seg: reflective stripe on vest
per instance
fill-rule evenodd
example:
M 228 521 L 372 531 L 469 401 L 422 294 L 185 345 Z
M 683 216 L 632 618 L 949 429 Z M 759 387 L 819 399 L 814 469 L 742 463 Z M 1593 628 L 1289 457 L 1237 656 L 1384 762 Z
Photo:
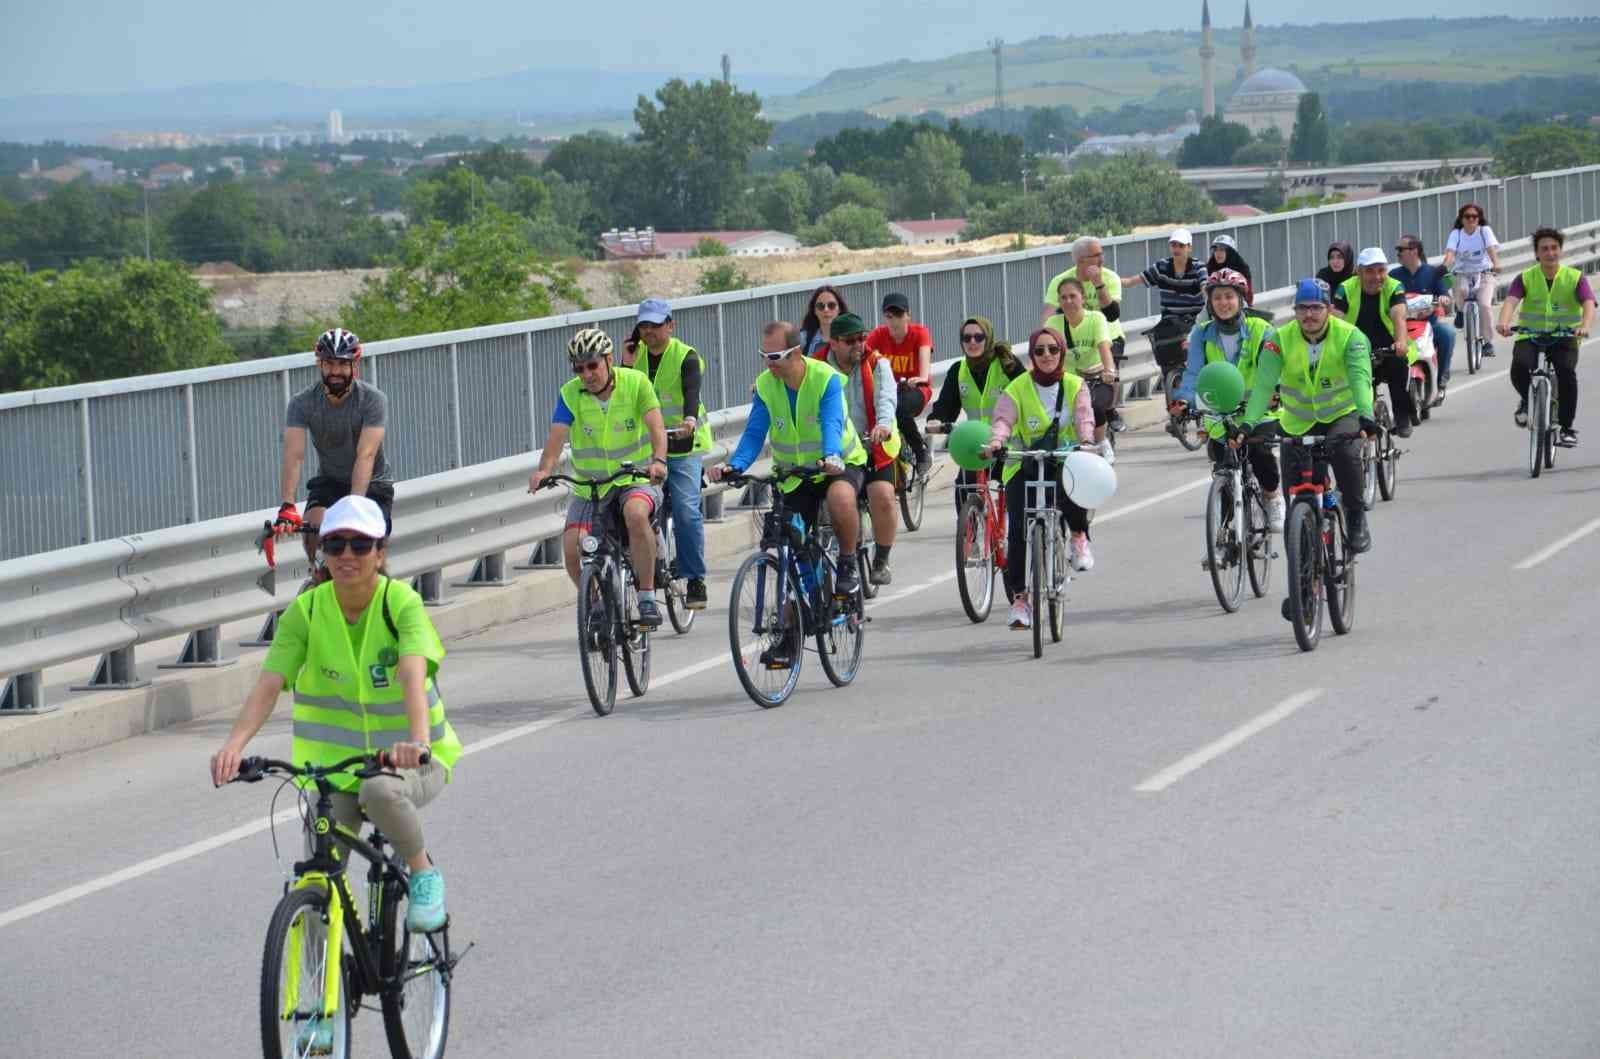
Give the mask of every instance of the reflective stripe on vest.
M 1519 324 L 1527 329 L 1539 332 L 1547 332 L 1563 328 L 1575 328 L 1582 320 L 1582 309 L 1577 297 L 1577 290 L 1582 274 L 1575 268 L 1563 265 L 1558 271 L 1553 286 L 1546 280 L 1542 268 L 1536 265 L 1520 274 L 1524 290 L 1524 299 L 1519 308 Z
M 828 381 L 837 375 L 841 380 L 841 400 L 845 402 L 841 456 L 847 465 L 864 466 L 867 460 L 866 453 L 849 415 L 848 398 L 844 393 L 843 376 L 828 364 L 808 357 L 804 362 L 807 370 L 797 395 L 794 408 L 790 408 L 787 385 L 770 371 L 763 371 L 757 380 L 757 393 L 766 406 L 769 417 L 768 437 L 774 461 L 787 466 L 799 466 L 824 459 L 820 406 Z M 799 487 L 799 480 L 791 478 L 783 482 L 782 491 L 790 492 Z
M 992 418 L 994 409 L 1000 397 L 1005 391 L 1011 380 L 1007 377 L 997 355 L 992 357 L 984 386 L 980 388 L 970 370 L 968 360 L 964 357 L 958 368 L 958 390 L 961 406 L 968 419 L 988 421 Z
M 605 406 L 583 386 L 581 378 L 573 378 L 561 387 L 561 395 L 574 418 L 570 434 L 571 458 L 576 475 L 592 480 L 602 479 L 616 472 L 625 461 L 643 465 L 652 457 L 648 429 L 644 422 L 643 400 L 651 385 L 644 373 L 630 368 L 613 366 L 614 384 L 610 399 Z M 599 494 L 602 498 L 627 482 L 618 480 L 601 488 Z M 641 472 L 634 481 L 648 480 Z
M 1330 423 L 1358 409 L 1355 395 L 1347 374 L 1345 354 L 1349 342 L 1358 332 L 1353 325 L 1330 317 L 1314 380 L 1311 373 L 1309 347 L 1296 322 L 1281 327 L 1277 331 L 1283 364 L 1278 386 L 1282 408 L 1279 422 L 1285 431 L 1296 436 L 1307 433 L 1316 423 Z
M 1032 448 L 1048 434 L 1053 410 L 1045 407 L 1039 396 L 1037 388 L 1030 374 L 1025 373 L 1010 382 L 1005 391 L 1012 399 L 1017 408 L 1017 419 L 1014 429 L 1015 435 L 1021 438 L 1024 447 Z M 1076 420 L 1076 405 L 1083 379 L 1070 372 L 1064 372 L 1061 381 L 1061 410 L 1060 427 L 1057 437 L 1058 444 L 1079 442 Z M 1008 461 L 1002 473 L 1002 482 L 1009 482 L 1021 467 L 1021 462 Z
M 679 425 L 686 416 L 682 379 L 682 366 L 689 354 L 695 356 L 700 364 L 703 391 L 706 368 L 705 358 L 681 340 L 673 336 L 663 352 L 651 381 L 655 388 L 665 426 L 670 431 Z M 695 413 L 697 423 L 691 453 L 708 453 L 712 446 L 712 436 L 707 413 L 702 399 Z M 649 371 L 649 349 L 644 349 L 643 370 Z

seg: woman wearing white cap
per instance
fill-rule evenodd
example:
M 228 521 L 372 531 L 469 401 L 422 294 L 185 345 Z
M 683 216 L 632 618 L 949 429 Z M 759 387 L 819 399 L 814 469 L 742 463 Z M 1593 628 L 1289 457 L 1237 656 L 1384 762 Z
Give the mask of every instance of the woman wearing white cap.
M 346 496 L 330 506 L 320 526 L 320 546 L 332 579 L 299 596 L 283 614 L 260 675 L 222 748 L 210 759 L 212 783 L 220 785 L 236 777 L 245 747 L 268 719 L 283 688 L 293 687 L 292 761 L 329 766 L 355 754 L 387 751 L 398 774 L 361 780 L 347 774 L 335 778 L 334 816 L 346 829 L 359 830 L 362 812 L 386 835 L 411 869 L 407 920 L 412 931 L 435 931 L 445 922 L 444 881 L 425 848 L 417 811 L 441 792 L 463 748 L 448 720 L 434 679 L 445 651 L 416 591 L 382 572 L 386 556 L 386 519 L 376 503 L 364 496 Z

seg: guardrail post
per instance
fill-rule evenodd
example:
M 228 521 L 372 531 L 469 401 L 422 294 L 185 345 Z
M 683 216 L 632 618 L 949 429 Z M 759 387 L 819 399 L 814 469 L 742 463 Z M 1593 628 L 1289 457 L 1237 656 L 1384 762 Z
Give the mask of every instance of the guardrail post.
M 526 563 L 514 565 L 514 569 L 525 570 L 551 569 L 563 566 L 563 560 L 560 535 L 543 539 L 535 542 Z
M 152 682 L 148 679 L 140 679 L 137 674 L 134 657 L 134 646 L 130 646 L 103 653 L 89 682 L 70 686 L 70 690 L 79 691 L 118 690 L 145 687 Z
M 271 611 L 263 624 L 261 631 L 255 639 L 238 641 L 240 647 L 270 647 L 276 632 L 279 621 L 283 613 L 282 609 Z
M 45 704 L 42 700 L 42 671 L 33 671 L 8 676 L 0 690 L 0 717 L 35 715 L 55 711 L 59 706 Z
M 483 554 L 476 560 L 468 579 L 451 582 L 455 587 L 503 587 L 511 584 L 514 579 L 508 579 L 505 575 L 505 552 Z
M 94 461 L 90 423 L 89 398 L 79 400 L 80 468 L 80 480 L 82 507 L 82 518 L 80 543 L 92 543 L 96 538 L 93 465 Z
M 460 392 L 458 346 L 452 342 L 449 346 L 450 387 L 449 418 L 451 431 L 452 453 L 450 468 L 458 468 L 464 465 L 463 443 L 461 421 L 462 417 Z
M 159 664 L 158 669 L 217 668 L 233 665 L 238 659 L 225 659 L 220 656 L 220 626 L 214 625 L 189 632 L 177 662 Z
M 706 492 L 702 494 L 703 518 L 706 522 L 721 523 L 724 519 L 724 497 L 727 490 L 720 490 L 715 492 Z
M 729 408 L 731 404 L 726 384 L 725 365 L 728 354 L 728 347 L 725 329 L 724 310 L 724 303 L 718 302 L 716 306 L 716 316 L 718 347 L 717 368 L 719 388 L 718 407 Z
M 437 569 L 421 572 L 413 578 L 412 587 L 421 597 L 425 605 L 432 606 L 442 605 L 445 601 L 441 593 L 441 571 Z

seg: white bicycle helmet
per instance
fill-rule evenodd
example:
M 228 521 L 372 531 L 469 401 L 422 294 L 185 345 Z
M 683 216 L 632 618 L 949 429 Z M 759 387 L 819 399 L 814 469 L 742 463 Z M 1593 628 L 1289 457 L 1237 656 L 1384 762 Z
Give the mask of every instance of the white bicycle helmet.
M 599 358 L 612 355 L 614 348 L 612 339 L 603 330 L 596 328 L 586 328 L 578 331 L 569 342 L 567 349 L 569 360 L 574 364 L 588 363 Z

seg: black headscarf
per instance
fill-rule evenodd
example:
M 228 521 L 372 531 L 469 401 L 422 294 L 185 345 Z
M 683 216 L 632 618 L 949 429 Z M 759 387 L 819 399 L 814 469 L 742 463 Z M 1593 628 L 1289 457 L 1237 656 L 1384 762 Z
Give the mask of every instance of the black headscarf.
M 1326 266 L 1316 273 L 1316 278 L 1320 279 L 1327 283 L 1331 290 L 1336 290 L 1344 282 L 1355 275 L 1355 256 L 1350 244 L 1346 242 L 1333 242 L 1328 248 L 1329 256 L 1335 250 L 1339 250 L 1344 255 L 1345 267 L 1341 272 L 1335 272 L 1330 266 Z

